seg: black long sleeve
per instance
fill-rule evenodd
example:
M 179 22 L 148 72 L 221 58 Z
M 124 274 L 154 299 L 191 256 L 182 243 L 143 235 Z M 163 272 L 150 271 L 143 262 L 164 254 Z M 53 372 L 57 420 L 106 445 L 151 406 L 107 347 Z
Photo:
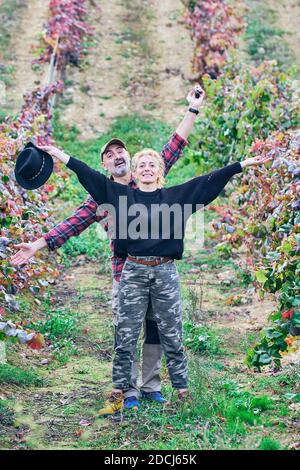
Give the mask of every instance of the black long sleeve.
M 98 204 L 107 203 L 107 181 L 110 181 L 106 176 L 97 171 L 93 169 L 83 162 L 71 156 L 66 166 L 70 169 L 75 172 L 81 185 L 83 186 Z
M 181 185 L 169 189 L 175 189 L 181 203 L 202 204 L 205 206 L 214 200 L 220 193 L 222 191 L 233 175 L 242 172 L 242 168 L 240 162 L 236 162 L 222 168 L 200 176 L 193 179 Z
M 203 198 L 203 204 L 206 205 L 213 201 L 220 193 L 224 188 L 231 178 L 233 176 L 238 173 L 242 172 L 242 167 L 239 161 L 219 169 L 215 170 L 208 174 L 203 176 L 205 179 L 203 190 L 203 195 L 200 197 Z

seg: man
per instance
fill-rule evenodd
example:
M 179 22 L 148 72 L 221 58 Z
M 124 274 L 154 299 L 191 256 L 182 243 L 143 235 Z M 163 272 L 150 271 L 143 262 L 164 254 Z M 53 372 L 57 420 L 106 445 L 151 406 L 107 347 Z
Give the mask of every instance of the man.
M 68 218 L 57 225 L 44 236 L 32 243 L 22 243 L 16 246 L 21 250 L 12 257 L 12 263 L 16 265 L 26 263 L 38 250 L 47 246 L 51 250 L 58 248 L 64 244 L 70 237 L 77 236 L 94 222 L 99 222 L 109 234 L 109 219 L 107 213 L 99 213 L 97 203 L 89 196 L 86 201 Z M 149 304 L 144 327 L 144 339 L 142 355 L 142 384 L 140 388 L 142 398 L 162 403 L 165 400 L 161 393 L 161 382 L 159 374 L 161 366 L 162 350 L 160 343 L 157 326 L 151 315 L 152 310 Z M 196 116 L 204 98 L 204 92 L 198 84 L 187 96 L 189 108 L 180 124 L 168 142 L 163 148 L 161 154 L 165 162 L 166 174 L 182 154 L 183 149 L 187 144 L 187 139 L 192 129 Z M 130 170 L 130 156 L 125 144 L 117 137 L 107 142 L 102 148 L 100 154 L 102 166 L 111 174 L 111 179 L 119 183 L 135 188 L 136 184 Z M 117 257 L 113 253 L 112 258 L 113 285 L 112 306 L 115 326 L 118 321 L 118 292 L 120 279 L 125 260 Z M 139 407 L 139 392 L 136 387 L 126 392 L 124 399 L 124 407 L 130 409 Z M 132 364 L 132 383 L 137 384 L 137 361 Z M 108 403 L 108 407 L 102 410 L 101 414 L 113 414 L 116 410 Z M 112 254 L 113 252 L 113 242 L 111 242 Z M 200 96 L 196 97 L 197 90 Z

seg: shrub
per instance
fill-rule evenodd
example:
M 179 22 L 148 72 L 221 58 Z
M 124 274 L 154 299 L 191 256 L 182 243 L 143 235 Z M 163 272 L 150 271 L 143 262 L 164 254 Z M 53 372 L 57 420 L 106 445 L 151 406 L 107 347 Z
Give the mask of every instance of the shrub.
M 236 1 L 234 7 L 229 5 L 223 0 L 200 0 L 195 2 L 185 1 L 188 10 L 185 15 L 186 23 L 190 26 L 192 39 L 194 40 L 195 46 L 193 63 L 196 71 L 201 78 L 204 73 L 208 73 L 213 80 L 218 77 L 227 62 L 229 50 L 237 45 L 236 36 L 243 30 L 243 19 L 236 13 L 237 9 Z

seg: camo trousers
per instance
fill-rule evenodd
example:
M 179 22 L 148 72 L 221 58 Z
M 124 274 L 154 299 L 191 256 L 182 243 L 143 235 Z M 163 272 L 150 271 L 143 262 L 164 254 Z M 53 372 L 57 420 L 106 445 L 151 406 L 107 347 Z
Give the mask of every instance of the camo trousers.
M 116 331 L 116 340 L 115 355 L 113 365 L 113 379 L 114 387 L 125 391 L 135 386 L 131 382 L 131 364 L 134 359 L 137 342 L 147 310 L 150 298 L 153 311 L 153 316 L 157 324 L 161 344 L 166 357 L 169 374 L 174 388 L 187 388 L 187 363 L 182 344 L 182 320 L 179 278 L 176 267 L 173 261 L 156 266 L 147 266 L 126 260 L 122 274 L 119 291 L 119 302 L 118 323 Z
M 163 352 L 160 342 L 157 325 L 153 317 L 151 302 L 149 303 L 144 324 L 144 336 L 142 346 L 142 354 L 141 383 L 139 388 L 138 385 L 138 360 L 136 356 L 132 362 L 131 377 L 132 388 L 128 389 L 124 394 L 124 398 L 131 396 L 139 397 L 139 390 L 145 392 L 161 391 L 161 383 L 160 374 L 162 354 Z M 114 318 L 115 334 L 115 347 L 116 345 L 116 335 L 119 313 L 119 296 L 120 282 L 113 280 L 112 303 L 112 309 Z

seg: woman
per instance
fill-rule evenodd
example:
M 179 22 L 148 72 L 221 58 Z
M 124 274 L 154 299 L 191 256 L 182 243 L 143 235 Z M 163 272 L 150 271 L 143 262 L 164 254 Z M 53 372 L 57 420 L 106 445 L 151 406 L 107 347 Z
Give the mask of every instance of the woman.
M 151 149 L 144 149 L 133 157 L 132 170 L 138 182 L 138 189 L 133 189 L 110 180 L 81 161 L 69 156 L 52 146 L 46 146 L 41 148 L 63 162 L 76 173 L 80 182 L 99 205 L 109 204 L 115 223 L 115 255 L 127 258 L 122 274 L 119 297 L 119 322 L 117 326 L 117 337 L 113 367 L 113 378 L 114 388 L 110 398 L 119 404 L 123 393 L 131 386 L 130 379 L 131 363 L 149 301 L 152 303 L 153 313 L 158 325 L 161 342 L 166 356 L 168 369 L 173 387 L 178 390 L 178 398 L 185 398 L 187 390 L 187 364 L 182 343 L 182 321 L 179 279 L 174 260 L 182 258 L 185 221 L 170 217 L 166 237 L 161 207 L 171 208 L 175 205 L 183 210 L 187 204 L 191 206 L 191 212 L 195 212 L 201 204 L 205 206 L 216 198 L 234 174 L 240 173 L 244 167 L 258 165 L 272 159 L 264 157 L 249 158 L 241 162 L 237 162 L 205 175 L 197 177 L 183 184 L 164 189 L 163 184 L 164 163 L 159 154 Z M 182 229 L 181 236 L 178 236 L 178 227 Z

